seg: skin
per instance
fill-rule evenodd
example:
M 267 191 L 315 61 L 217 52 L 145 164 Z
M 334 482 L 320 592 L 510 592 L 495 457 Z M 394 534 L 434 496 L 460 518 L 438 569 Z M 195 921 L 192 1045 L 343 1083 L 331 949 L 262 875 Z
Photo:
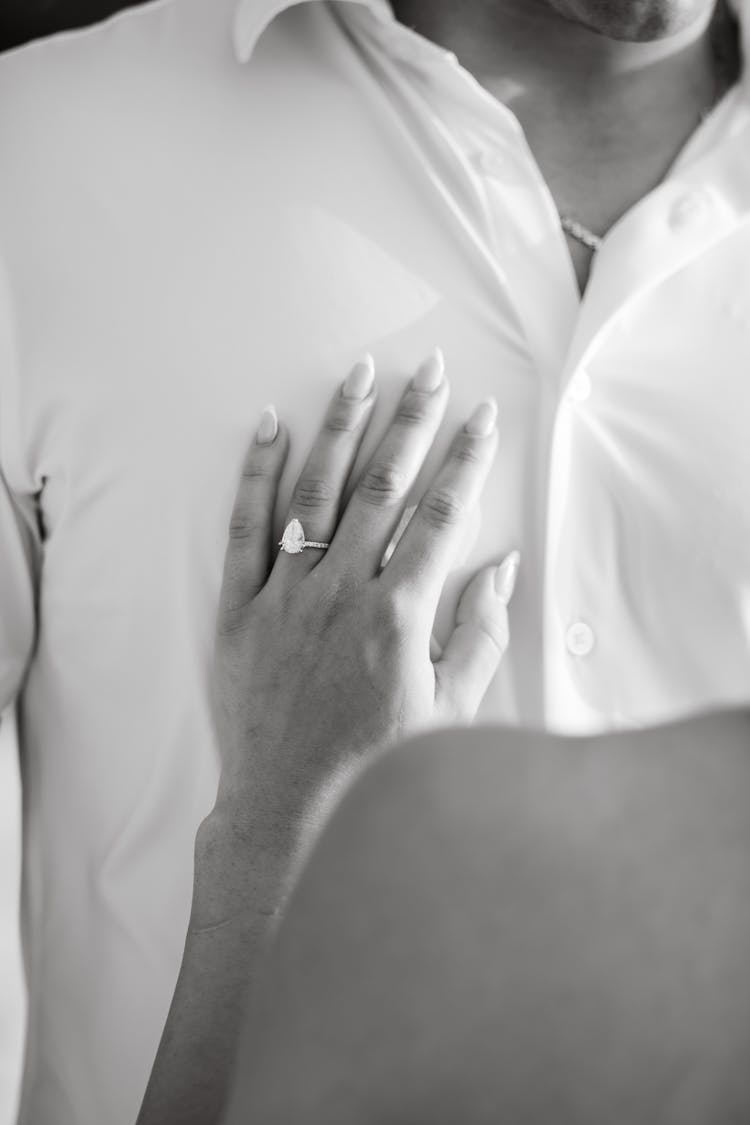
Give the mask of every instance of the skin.
M 728 43 L 722 54 L 716 54 L 717 26 L 723 40 L 732 35 L 731 24 L 713 20 L 715 0 L 699 0 L 601 3 L 588 0 L 471 0 L 458 6 L 450 0 L 396 0 L 393 6 L 398 19 L 454 53 L 487 90 L 515 113 L 559 211 L 579 219 L 594 232 L 602 235 L 629 209 L 660 182 L 700 120 L 701 113 L 714 103 L 736 76 Z M 581 293 L 587 284 L 591 252 L 569 239 L 569 247 Z
M 306 1123 L 310 1125 L 494 1125 L 498 1122 L 573 1125 L 744 1125 L 750 1118 L 750 977 L 747 972 L 750 927 L 750 715 L 724 713 L 657 729 L 586 740 L 494 729 L 433 734 L 389 754 L 356 781 L 332 818 L 301 878 L 251 999 L 226 1125 Z
M 635 42 L 646 42 L 671 36 L 693 25 L 704 23 L 707 10 L 713 6 L 703 0 L 626 0 L 548 0 L 549 6 L 566 18 L 612 39 Z

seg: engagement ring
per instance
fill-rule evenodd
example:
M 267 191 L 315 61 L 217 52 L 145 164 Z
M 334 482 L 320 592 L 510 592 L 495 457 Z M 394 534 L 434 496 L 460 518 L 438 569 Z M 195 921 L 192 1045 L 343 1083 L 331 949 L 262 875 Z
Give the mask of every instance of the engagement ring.
M 296 519 L 292 519 L 285 529 L 283 533 L 282 539 L 279 544 L 281 550 L 291 554 L 296 554 L 308 547 L 322 549 L 326 549 L 331 545 L 328 543 L 306 540 L 304 531 L 300 521 Z

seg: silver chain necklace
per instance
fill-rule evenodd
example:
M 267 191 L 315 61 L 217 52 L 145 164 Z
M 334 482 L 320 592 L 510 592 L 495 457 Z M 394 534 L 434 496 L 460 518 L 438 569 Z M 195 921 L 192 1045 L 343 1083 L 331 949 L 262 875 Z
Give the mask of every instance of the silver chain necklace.
M 595 253 L 600 249 L 603 240 L 602 237 L 595 234 L 577 220 L 567 215 L 560 214 L 559 217 L 561 226 L 564 232 L 577 241 Z
M 603 242 L 603 237 L 596 234 L 574 217 L 558 212 L 561 228 L 569 236 L 583 245 L 594 253 L 600 249 Z M 713 103 L 703 108 L 698 115 L 701 125 L 713 110 L 720 99 L 718 96 Z

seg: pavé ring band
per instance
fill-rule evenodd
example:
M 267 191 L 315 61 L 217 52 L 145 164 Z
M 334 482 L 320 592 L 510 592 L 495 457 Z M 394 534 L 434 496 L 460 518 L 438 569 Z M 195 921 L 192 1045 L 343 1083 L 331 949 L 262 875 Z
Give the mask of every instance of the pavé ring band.
M 291 554 L 297 554 L 309 547 L 326 550 L 331 544 L 322 542 L 306 540 L 304 531 L 300 521 L 295 518 L 291 520 L 284 530 L 282 538 L 279 544 L 281 550 Z

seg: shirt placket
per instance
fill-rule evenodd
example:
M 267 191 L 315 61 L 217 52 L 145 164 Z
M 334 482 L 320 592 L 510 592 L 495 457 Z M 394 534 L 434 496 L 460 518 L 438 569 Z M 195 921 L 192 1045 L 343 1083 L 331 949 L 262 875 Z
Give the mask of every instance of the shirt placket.
M 625 310 L 727 232 L 736 218 L 725 205 L 726 192 L 711 192 L 712 172 L 690 162 L 629 211 L 606 236 L 595 259 L 584 299 L 579 296 L 571 259 L 552 197 L 515 117 L 446 52 L 395 22 L 379 24 L 382 51 L 393 60 L 405 97 L 421 100 L 418 112 L 433 133 L 432 157 L 447 182 L 463 182 L 463 190 L 453 193 L 463 221 L 473 230 L 475 243 L 515 313 L 528 352 L 539 377 L 538 424 L 528 440 L 535 444 L 541 485 L 527 500 L 537 508 L 541 533 L 536 542 L 542 586 L 544 709 L 548 725 L 562 729 L 593 729 L 601 722 L 597 700 L 606 708 L 606 679 L 613 671 L 602 666 L 602 633 L 607 597 L 612 597 L 611 570 L 591 556 L 597 545 L 597 529 L 581 526 L 580 505 L 571 485 L 571 462 L 586 427 L 596 426 L 603 390 L 597 377 L 611 335 Z M 741 182 L 748 164 L 745 159 L 727 180 Z M 576 529 L 577 557 L 570 556 L 571 529 Z
M 552 432 L 548 494 L 544 607 L 545 692 L 547 721 L 551 728 L 594 731 L 607 724 L 628 725 L 629 717 L 615 713 L 610 702 L 612 667 L 602 665 L 600 644 L 609 614 L 608 602 L 615 595 L 617 576 L 597 553 L 601 547 L 594 528 L 582 526 L 569 469 L 583 429 L 599 433 L 598 450 L 607 457 L 607 419 L 616 405 L 608 401 L 606 379 L 608 351 L 627 313 L 677 271 L 686 268 L 734 230 L 748 201 L 748 160 L 735 138 L 691 161 L 680 161 L 662 183 L 634 206 L 609 231 L 597 255 L 568 353 L 560 372 L 560 397 Z M 638 495 L 612 497 L 613 503 L 638 504 Z M 588 543 L 587 557 L 573 555 Z M 593 481 L 596 477 L 596 464 L 587 468 Z M 675 322 L 676 342 L 680 326 Z

